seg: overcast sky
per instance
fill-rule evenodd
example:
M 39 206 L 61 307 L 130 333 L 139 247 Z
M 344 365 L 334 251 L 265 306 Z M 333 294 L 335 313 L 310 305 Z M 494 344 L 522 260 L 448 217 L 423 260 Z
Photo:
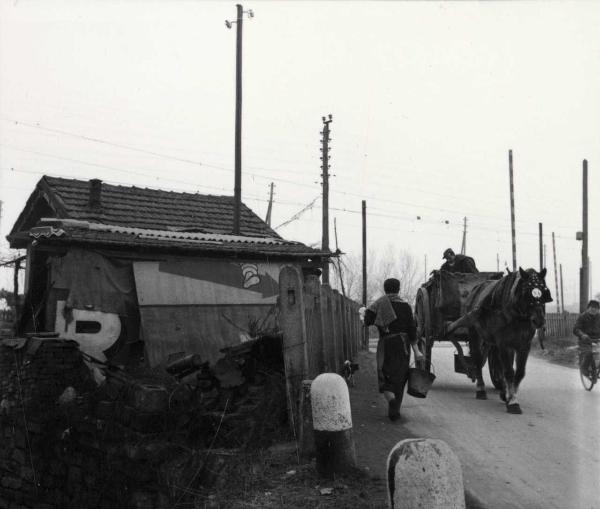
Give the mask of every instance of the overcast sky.
M 555 231 L 558 261 L 563 265 L 566 304 L 577 300 L 581 245 L 574 233 L 581 229 L 582 159 L 589 159 L 591 258 L 594 293 L 600 291 L 600 98 L 600 4 L 595 2 L 331 2 L 258 2 L 243 4 L 254 10 L 255 18 L 244 21 L 243 201 L 262 217 L 266 214 L 269 182 L 275 182 L 274 226 L 280 225 L 320 195 L 320 117 L 332 113 L 331 133 L 331 216 L 338 219 L 339 248 L 349 253 L 361 253 L 361 199 L 367 199 L 370 248 L 389 244 L 410 251 L 422 266 L 426 254 L 429 269 L 438 268 L 445 247 L 460 251 L 463 217 L 468 217 L 467 253 L 475 257 L 480 270 L 496 270 L 497 253 L 502 267 L 511 263 L 508 149 L 514 153 L 518 264 L 538 267 L 537 222 L 543 222 L 548 252 L 549 283 L 554 291 L 551 232 Z M 233 193 L 235 70 L 235 30 L 226 29 L 224 19 L 236 19 L 235 3 L 221 2 L 0 1 L 0 198 L 4 203 L 0 234 L 6 236 L 39 178 L 44 174 L 158 188 L 227 195 Z M 282 236 L 310 244 L 321 242 L 319 199 L 313 208 L 279 231 Z

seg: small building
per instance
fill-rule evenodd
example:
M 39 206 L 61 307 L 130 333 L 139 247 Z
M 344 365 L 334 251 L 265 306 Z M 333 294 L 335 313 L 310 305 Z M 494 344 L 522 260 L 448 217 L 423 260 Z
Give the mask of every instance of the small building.
M 83 351 L 99 359 L 122 363 L 142 355 L 151 366 L 164 362 L 170 355 L 182 352 L 199 354 L 203 360 L 214 361 L 219 357 L 221 348 L 241 343 L 259 332 L 276 328 L 279 271 L 285 265 L 293 265 L 305 272 L 317 273 L 331 254 L 282 238 L 243 203 L 239 235 L 232 235 L 234 197 L 218 196 L 109 185 L 96 179 L 85 181 L 44 176 L 39 181 L 7 238 L 12 248 L 27 249 L 24 303 L 19 332 L 58 332 L 61 336 L 78 340 Z

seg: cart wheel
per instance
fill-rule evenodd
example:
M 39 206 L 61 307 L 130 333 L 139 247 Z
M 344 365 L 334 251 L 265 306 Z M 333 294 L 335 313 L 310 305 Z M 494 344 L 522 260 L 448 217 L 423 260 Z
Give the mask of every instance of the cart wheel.
M 502 390 L 504 385 L 503 380 L 503 376 L 500 365 L 497 355 L 498 355 L 495 347 L 490 347 L 488 355 L 488 364 L 490 377 L 493 385 L 497 390 Z
M 429 296 L 427 290 L 423 288 L 419 288 L 417 292 L 415 304 L 415 313 L 417 325 L 418 342 L 419 348 L 426 358 L 425 364 L 425 368 L 427 371 L 431 371 L 431 360 L 433 340 L 431 332 L 431 317 L 429 305 Z

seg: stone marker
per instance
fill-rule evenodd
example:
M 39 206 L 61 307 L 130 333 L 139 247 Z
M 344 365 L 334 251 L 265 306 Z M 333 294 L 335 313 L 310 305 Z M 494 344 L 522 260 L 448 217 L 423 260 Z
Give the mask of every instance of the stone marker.
M 389 504 L 392 509 L 415 509 L 419 508 L 436 509 L 465 509 L 465 502 L 463 480 L 460 463 L 456 455 L 446 443 L 440 440 L 426 439 L 406 439 L 397 443 L 390 452 L 387 462 Z
M 333 373 L 325 373 L 318 376 L 312 383 L 310 393 L 315 442 L 316 466 L 320 475 L 331 478 L 337 473 L 348 471 L 356 466 L 356 460 L 354 444 L 352 434 L 352 422 L 350 402 L 347 384 L 340 375 Z

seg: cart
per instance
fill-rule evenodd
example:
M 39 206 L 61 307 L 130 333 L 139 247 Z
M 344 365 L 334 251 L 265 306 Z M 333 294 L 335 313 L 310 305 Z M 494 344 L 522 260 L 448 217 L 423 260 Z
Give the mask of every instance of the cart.
M 470 357 L 464 354 L 461 342 L 468 342 L 469 338 L 468 327 L 462 325 L 466 313 L 465 303 L 470 292 L 477 285 L 487 280 L 499 280 L 503 277 L 503 272 L 455 273 L 435 270 L 431 274 L 431 278 L 418 289 L 415 304 L 415 315 L 420 349 L 425 355 L 425 366 L 427 370 L 431 370 L 432 350 L 434 341 L 450 341 L 456 349 L 454 367 L 456 372 L 465 374 L 474 381 L 475 377 L 475 369 Z M 495 350 L 493 346 L 488 353 L 488 364 L 492 383 L 499 390 L 502 386 L 502 375 Z

